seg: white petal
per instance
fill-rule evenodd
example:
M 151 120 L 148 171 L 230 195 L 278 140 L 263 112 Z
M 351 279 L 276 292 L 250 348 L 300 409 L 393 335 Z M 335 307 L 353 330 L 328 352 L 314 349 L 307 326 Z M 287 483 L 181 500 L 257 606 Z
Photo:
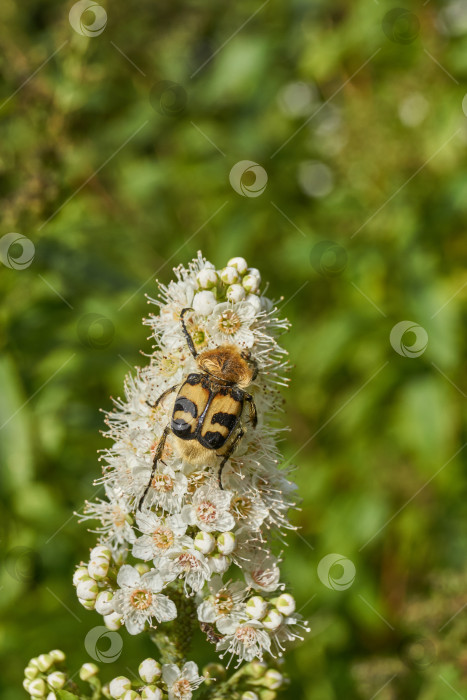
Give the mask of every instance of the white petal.
M 172 620 L 177 617 L 177 609 L 174 603 L 165 595 L 159 594 L 154 597 L 153 602 L 151 607 L 158 622 L 163 622 Z
M 168 687 L 171 687 L 175 682 L 175 681 L 179 679 L 181 674 L 180 670 L 178 666 L 174 664 L 164 664 L 162 670 L 162 676 L 163 680 Z
M 217 617 L 216 611 L 213 604 L 209 601 L 205 601 L 198 606 L 197 611 L 199 621 L 207 623 L 211 623 L 215 621 Z
M 199 677 L 197 663 L 190 661 L 185 663 L 183 667 L 182 672 L 183 677 L 190 681 L 196 681 Z
M 230 616 L 228 617 L 220 618 L 217 623 L 217 627 L 220 632 L 227 635 L 234 634 L 239 626 L 239 621 L 234 619 Z
M 152 569 L 141 577 L 141 585 L 147 587 L 152 593 L 157 593 L 163 589 L 165 584 L 162 578 L 159 573 L 156 569 Z
M 124 587 L 135 588 L 139 586 L 140 582 L 140 575 L 137 570 L 133 567 L 129 565 L 123 565 L 120 569 L 117 578 L 117 582 L 120 587 Z
M 152 538 L 147 535 L 143 535 L 142 537 L 139 537 L 133 546 L 132 553 L 134 557 L 140 559 L 144 561 L 148 561 L 154 557 L 154 544 Z
M 193 507 L 189 505 L 185 505 L 182 509 L 181 513 L 181 517 L 184 522 L 188 524 L 194 524 L 196 521 L 195 511 Z
M 134 635 L 138 634 L 143 631 L 145 624 L 144 618 L 128 617 L 125 621 L 125 625 L 127 630 L 129 634 Z
M 232 530 L 235 525 L 235 520 L 233 515 L 229 512 L 225 512 L 218 517 L 216 521 L 216 529 L 226 532 Z

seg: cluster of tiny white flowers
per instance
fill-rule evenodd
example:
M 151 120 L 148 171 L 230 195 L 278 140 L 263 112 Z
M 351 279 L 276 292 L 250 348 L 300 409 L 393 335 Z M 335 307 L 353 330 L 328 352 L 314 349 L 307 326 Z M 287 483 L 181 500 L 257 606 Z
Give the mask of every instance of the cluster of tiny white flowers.
M 175 579 L 182 579 L 186 596 L 196 596 L 199 623 L 221 655 L 238 656 L 238 662 L 262 658 L 264 652 L 282 656 L 284 642 L 299 638 L 306 625 L 295 612 L 295 601 L 280 582 L 279 558 L 271 551 L 272 539 L 281 539 L 290 526 L 287 513 L 295 504 L 292 496 L 295 486 L 288 478 L 289 471 L 279 469 L 280 455 L 275 444 L 282 430 L 272 423 L 282 404 L 278 386 L 286 386 L 287 353 L 276 340 L 288 327 L 288 321 L 279 318 L 276 305 L 264 295 L 259 271 L 249 267 L 243 258 L 234 258 L 220 271 L 200 255 L 187 267 L 175 268 L 176 280 L 160 287 L 159 299 L 148 299 L 160 309 L 146 320 L 156 344 L 147 366 L 126 378 L 124 399 L 115 400 L 115 409 L 107 414 L 108 435 L 114 443 L 104 454 L 103 477 L 97 483 L 104 484 L 106 499 L 86 504 L 84 519 L 98 519 L 99 544 L 91 552 L 90 560 L 77 568 L 74 577 L 78 598 L 85 607 L 99 611 L 109 629 L 118 629 L 123 623 L 132 635 L 177 617 L 177 609 L 170 597 Z M 143 503 L 138 507 L 151 477 L 155 451 L 172 414 L 174 398 L 168 397 L 155 407 L 156 400 L 170 387 L 181 384 L 190 372 L 199 372 L 181 327 L 180 312 L 189 307 L 183 318 L 198 353 L 227 343 L 249 351 L 259 367 L 258 376 L 248 388 L 257 407 L 258 424 L 255 430 L 243 416 L 245 435 L 224 468 L 221 489 L 213 466 L 194 467 L 184 461 L 170 432 Z
M 99 667 L 93 663 L 84 663 L 79 670 L 79 679 L 90 684 L 94 692 L 93 697 L 101 697 L 101 690 L 104 697 L 116 700 L 161 700 L 168 697 L 168 700 L 191 700 L 193 692 L 206 678 L 199 674 L 197 665 L 192 661 L 186 662 L 181 668 L 175 664 L 160 664 L 152 658 L 147 658 L 139 665 L 138 676 L 131 680 L 124 676 L 115 677 L 103 687 L 98 677 Z M 24 688 L 32 699 L 57 700 L 62 697 L 61 690 L 67 688 L 71 697 L 78 697 L 79 690 L 64 667 L 65 655 L 62 650 L 54 650 L 30 660 L 25 670 Z

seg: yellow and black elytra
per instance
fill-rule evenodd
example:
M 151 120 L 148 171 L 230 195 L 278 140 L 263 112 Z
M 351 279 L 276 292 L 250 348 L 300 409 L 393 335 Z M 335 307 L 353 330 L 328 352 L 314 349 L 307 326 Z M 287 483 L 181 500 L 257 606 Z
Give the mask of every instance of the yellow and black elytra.
M 222 489 L 222 470 L 244 434 L 241 419 L 245 402 L 248 403 L 250 421 L 254 429 L 257 423 L 257 414 L 253 398 L 245 389 L 257 377 L 258 367 L 248 351 L 240 351 L 235 345 L 221 345 L 214 349 L 198 354 L 184 321 L 185 314 L 194 309 L 186 308 L 181 311 L 180 319 L 187 344 L 201 372 L 189 374 L 180 387 L 176 385 L 165 391 L 155 402 L 154 407 L 158 405 L 166 396 L 178 389 L 173 409 L 171 421 L 164 430 L 156 450 L 150 479 L 139 502 L 141 508 L 152 481 L 163 452 L 166 439 L 169 432 L 175 437 L 174 444 L 181 457 L 189 464 L 201 466 L 211 463 L 216 456 L 222 457 L 218 473 L 219 485 Z

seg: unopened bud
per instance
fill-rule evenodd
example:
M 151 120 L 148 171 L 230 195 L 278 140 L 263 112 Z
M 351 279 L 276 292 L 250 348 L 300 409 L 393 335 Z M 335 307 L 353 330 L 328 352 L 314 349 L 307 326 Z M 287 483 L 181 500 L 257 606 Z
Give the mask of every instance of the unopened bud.
M 274 604 L 279 612 L 287 616 L 291 614 L 295 611 L 296 605 L 295 600 L 292 595 L 285 593 L 279 596 Z
M 220 553 L 224 555 L 228 555 L 234 551 L 236 544 L 236 538 L 233 532 L 224 532 L 219 535 L 217 539 L 217 548 Z
M 88 578 L 79 582 L 76 589 L 78 598 L 85 600 L 95 600 L 99 591 L 99 589 L 95 580 L 89 577 Z
M 98 557 L 91 560 L 88 565 L 88 570 L 89 574 L 93 579 L 97 581 L 101 581 L 106 578 L 109 568 L 109 559 L 102 557 Z
M 59 671 L 55 671 L 47 676 L 47 684 L 53 689 L 62 689 L 66 682 L 66 677 L 65 673 Z
M 243 278 L 242 284 L 247 293 L 254 294 L 259 293 L 260 283 L 260 279 L 254 275 L 248 274 Z
M 25 678 L 29 680 L 33 680 L 38 674 L 39 671 L 37 667 L 29 665 L 25 668 L 24 672 Z
M 79 566 L 75 571 L 73 575 L 73 583 L 76 587 L 80 581 L 85 580 L 89 578 L 89 575 L 87 567 L 83 566 Z
M 283 621 L 283 616 L 279 613 L 277 609 L 273 608 L 268 613 L 262 621 L 262 623 L 266 629 L 273 630 L 277 629 L 281 625 Z
M 240 275 L 244 275 L 248 268 L 247 261 L 242 257 L 233 257 L 228 262 L 228 266 L 236 269 Z
M 49 652 L 50 655 L 54 661 L 55 662 L 61 662 L 65 661 L 66 656 L 64 652 L 62 650 L 56 649 Z
M 233 302 L 239 302 L 244 300 L 246 296 L 246 292 L 242 285 L 238 284 L 233 284 L 228 287 L 226 294 L 227 300 Z
M 31 681 L 30 680 L 28 685 L 27 692 L 33 697 L 42 698 L 45 694 L 47 689 L 44 680 L 40 678 L 37 678 Z
M 141 696 L 142 700 L 162 700 L 162 691 L 155 686 L 144 686 L 141 691 Z
M 268 606 L 266 601 L 260 596 L 252 596 L 246 603 L 246 611 L 248 615 L 254 619 L 259 620 L 265 616 L 267 611 Z
M 112 698 L 119 700 L 123 696 L 125 692 L 131 689 L 131 681 L 127 678 L 123 676 L 119 676 L 111 680 L 109 684 L 109 691 Z
M 121 626 L 122 622 L 122 616 L 118 613 L 114 612 L 108 615 L 104 615 L 103 619 L 106 627 L 111 630 L 114 631 L 118 630 Z
M 90 557 L 90 561 L 99 558 L 105 558 L 110 561 L 112 555 L 111 550 L 107 547 L 103 545 L 98 545 L 91 550 Z
M 240 278 L 239 274 L 235 268 L 231 266 L 226 266 L 220 273 L 220 277 L 223 283 L 228 286 L 239 283 Z
M 42 654 L 37 657 L 37 667 L 38 667 L 40 671 L 44 672 L 48 671 L 51 667 L 53 665 L 54 661 L 50 654 Z
M 217 284 L 219 279 L 217 273 L 214 269 L 207 269 L 205 268 L 198 273 L 196 277 L 199 287 L 202 289 L 208 290 L 214 288 Z
M 97 665 L 93 663 L 84 663 L 81 667 L 79 673 L 81 680 L 86 681 L 99 673 L 99 669 Z
M 156 679 L 160 677 L 162 672 L 161 665 L 155 660 L 151 658 L 147 658 L 140 664 L 138 670 L 140 678 L 146 683 L 151 684 Z
M 264 676 L 262 680 L 262 684 L 268 688 L 272 690 L 277 690 L 282 686 L 284 682 L 284 678 L 278 670 L 274 669 L 269 669 Z
M 211 533 L 201 531 L 197 533 L 197 534 L 194 540 L 194 547 L 204 554 L 208 554 L 213 551 L 216 545 L 216 541 L 214 537 Z
M 95 608 L 98 613 L 102 615 L 108 615 L 114 612 L 112 602 L 113 598 L 113 594 L 110 590 L 106 590 L 99 592 L 95 602 Z

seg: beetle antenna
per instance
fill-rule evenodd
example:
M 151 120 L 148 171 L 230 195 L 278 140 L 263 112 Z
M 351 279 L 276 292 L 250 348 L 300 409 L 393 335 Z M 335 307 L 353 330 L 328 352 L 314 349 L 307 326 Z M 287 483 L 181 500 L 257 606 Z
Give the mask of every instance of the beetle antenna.
M 194 358 L 196 359 L 198 354 L 196 350 L 191 336 L 188 331 L 184 320 L 184 316 L 186 312 L 190 311 L 194 311 L 194 309 L 190 307 L 186 307 L 181 311 L 180 315 L 180 319 L 184 335 L 189 349 Z

